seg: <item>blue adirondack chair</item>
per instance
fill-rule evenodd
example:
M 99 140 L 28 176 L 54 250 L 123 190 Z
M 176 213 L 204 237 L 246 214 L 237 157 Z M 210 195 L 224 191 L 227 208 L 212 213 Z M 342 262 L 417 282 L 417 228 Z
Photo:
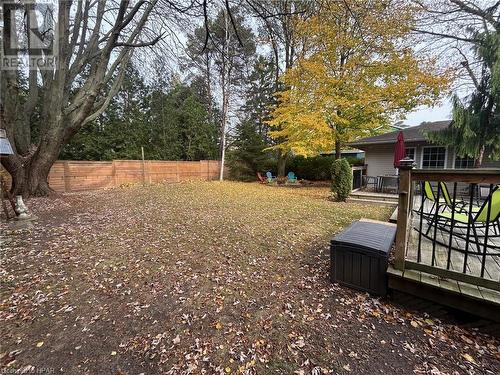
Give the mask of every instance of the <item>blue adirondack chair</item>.
M 270 183 L 274 182 L 276 179 L 276 177 L 271 175 L 273 174 L 269 171 L 267 173 L 266 171 L 267 182 Z
M 293 171 L 290 171 L 287 176 L 288 180 L 287 182 L 294 183 L 296 183 L 297 182 L 297 178 Z

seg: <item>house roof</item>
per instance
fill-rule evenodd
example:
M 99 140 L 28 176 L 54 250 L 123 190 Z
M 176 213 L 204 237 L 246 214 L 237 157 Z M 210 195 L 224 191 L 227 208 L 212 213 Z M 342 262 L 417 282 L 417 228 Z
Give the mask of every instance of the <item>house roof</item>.
M 424 131 L 438 131 L 447 128 L 450 124 L 452 120 L 443 120 L 445 121 L 425 122 L 417 126 L 414 126 L 391 132 L 386 133 L 371 137 L 363 138 L 350 143 L 350 146 L 359 148 L 365 145 L 388 144 L 392 144 L 396 143 L 398 134 L 401 130 L 403 133 L 405 142 L 426 142 Z

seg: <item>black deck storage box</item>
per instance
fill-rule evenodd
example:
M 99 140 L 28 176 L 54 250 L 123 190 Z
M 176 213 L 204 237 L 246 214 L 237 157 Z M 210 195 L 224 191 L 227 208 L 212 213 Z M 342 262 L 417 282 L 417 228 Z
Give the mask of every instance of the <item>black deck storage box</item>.
M 330 277 L 332 282 L 336 282 L 356 289 L 384 296 L 387 294 L 387 279 L 386 272 L 388 264 L 388 256 L 395 238 L 396 228 L 393 224 L 360 220 L 355 222 L 331 241 L 331 254 Z

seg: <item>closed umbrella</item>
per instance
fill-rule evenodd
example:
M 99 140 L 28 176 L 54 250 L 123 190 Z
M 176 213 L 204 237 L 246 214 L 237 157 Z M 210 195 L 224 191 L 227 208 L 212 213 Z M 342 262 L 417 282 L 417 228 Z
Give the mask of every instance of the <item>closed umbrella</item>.
M 395 146 L 394 155 L 394 167 L 397 168 L 400 166 L 400 161 L 406 157 L 405 146 L 403 133 L 404 132 L 400 131 L 397 137 L 397 141 Z

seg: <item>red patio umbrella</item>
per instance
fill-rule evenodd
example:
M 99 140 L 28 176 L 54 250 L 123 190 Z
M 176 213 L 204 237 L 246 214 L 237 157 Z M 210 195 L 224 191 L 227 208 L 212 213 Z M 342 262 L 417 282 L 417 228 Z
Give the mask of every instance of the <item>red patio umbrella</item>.
M 404 132 L 400 131 L 397 137 L 397 141 L 395 145 L 394 154 L 394 167 L 396 168 L 400 166 L 400 161 L 406 157 L 405 146 L 403 133 Z

